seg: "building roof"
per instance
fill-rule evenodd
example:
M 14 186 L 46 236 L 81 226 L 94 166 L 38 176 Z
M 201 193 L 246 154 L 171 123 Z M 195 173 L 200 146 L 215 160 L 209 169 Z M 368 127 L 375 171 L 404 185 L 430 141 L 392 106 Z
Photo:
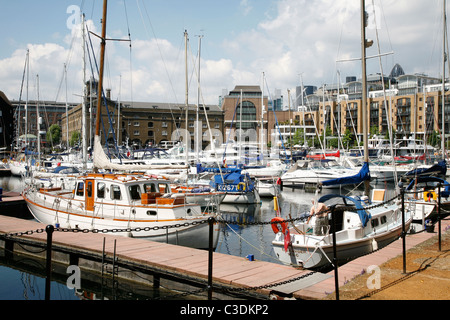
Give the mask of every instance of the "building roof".
M 262 92 L 260 86 L 256 85 L 238 85 L 229 93 L 233 92 L 237 92 L 239 93 L 242 89 L 242 92 L 246 93 L 247 92 L 256 92 L 260 93 Z
M 124 101 L 120 104 L 127 108 L 134 109 L 138 109 L 171 110 L 176 110 L 174 111 L 184 110 L 185 104 L 154 102 L 148 102 Z M 211 111 L 222 112 L 222 109 L 217 105 L 205 105 L 207 111 Z M 189 110 L 196 110 L 196 105 L 192 104 L 189 104 Z

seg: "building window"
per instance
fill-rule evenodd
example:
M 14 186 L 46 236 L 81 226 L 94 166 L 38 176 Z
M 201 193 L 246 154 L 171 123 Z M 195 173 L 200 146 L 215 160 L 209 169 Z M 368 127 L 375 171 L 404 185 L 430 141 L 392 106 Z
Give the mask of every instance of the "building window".
M 136 121 L 132 124 L 136 127 L 140 126 L 140 123 L 137 121 Z
M 148 122 L 148 128 L 153 128 L 153 122 Z
M 167 128 L 168 126 L 167 122 L 162 122 L 162 126 L 163 128 Z
M 136 130 L 132 133 L 136 136 L 139 136 L 140 134 L 138 130 Z
M 166 130 L 163 130 L 161 134 L 163 135 L 161 136 L 167 136 L 168 134 Z
M 148 137 L 153 137 L 154 136 L 154 132 L 152 131 L 148 131 Z

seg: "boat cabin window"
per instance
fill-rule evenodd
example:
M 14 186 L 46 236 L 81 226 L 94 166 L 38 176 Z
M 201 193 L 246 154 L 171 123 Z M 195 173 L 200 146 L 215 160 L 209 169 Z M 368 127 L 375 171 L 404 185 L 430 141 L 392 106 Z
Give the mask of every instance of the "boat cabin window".
M 158 187 L 158 191 L 162 193 L 170 193 L 171 191 L 169 185 L 165 183 L 159 183 Z
M 84 194 L 84 184 L 83 182 L 79 182 L 77 183 L 76 194 L 78 196 L 83 196 Z
M 141 198 L 141 192 L 140 185 L 132 185 L 128 187 L 131 199 L 134 200 L 140 200 Z
M 385 224 L 387 221 L 387 220 L 386 216 L 383 216 L 380 218 L 381 224 Z
M 146 183 L 148 184 L 144 184 L 144 188 L 146 193 L 151 192 L 157 192 L 156 187 L 156 185 L 152 183 Z
M 372 228 L 374 228 L 378 226 L 379 224 L 379 220 L 377 219 L 372 219 L 371 222 Z
M 88 181 L 87 184 L 87 195 L 88 197 L 92 197 L 93 195 L 93 183 L 92 181 Z
M 111 186 L 111 190 L 110 197 L 111 195 L 111 200 L 121 200 L 121 195 L 120 186 L 112 184 Z
M 105 183 L 99 182 L 97 185 L 97 198 L 105 198 Z

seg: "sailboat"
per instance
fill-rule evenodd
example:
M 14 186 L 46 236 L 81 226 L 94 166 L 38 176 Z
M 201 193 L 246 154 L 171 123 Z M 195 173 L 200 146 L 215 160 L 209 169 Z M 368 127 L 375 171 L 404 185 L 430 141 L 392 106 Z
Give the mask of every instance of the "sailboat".
M 367 122 L 364 120 L 363 129 L 365 156 L 363 167 L 358 175 L 329 180 L 322 183 L 329 185 L 359 181 L 365 184 L 365 196 L 346 196 L 334 194 L 328 194 L 320 198 L 315 202 L 306 218 L 292 226 L 279 216 L 274 217 L 272 227 L 276 237 L 272 242 L 275 254 L 281 262 L 310 269 L 319 269 L 332 265 L 335 258 L 338 263 L 343 263 L 386 246 L 401 235 L 403 230 L 408 230 L 412 220 L 411 212 L 407 210 L 402 215 L 402 209 L 397 202 L 386 199 L 386 190 L 373 190 L 371 199 L 369 199 L 369 166 L 367 145 Z M 361 0 L 361 22 L 363 86 L 362 97 L 363 114 L 362 119 L 366 119 L 367 94 L 366 71 L 365 0 Z
M 115 231 L 119 235 L 142 238 L 197 248 L 209 248 L 209 235 L 208 218 L 215 217 L 216 213 L 202 210 L 200 204 L 188 202 L 186 194 L 172 192 L 170 181 L 156 177 L 142 174 L 120 173 L 104 174 L 93 172 L 77 177 L 72 187 L 63 189 L 62 187 L 48 187 L 40 188 L 32 186 L 24 190 L 23 195 L 28 207 L 35 218 L 40 222 L 70 229 Z M 101 146 L 99 133 L 102 99 L 97 100 L 97 115 L 94 150 L 94 172 L 102 169 L 123 169 L 120 165 L 109 162 Z M 100 68 L 98 87 L 99 96 L 101 98 L 103 78 L 106 32 L 107 0 L 103 1 L 102 34 Z M 218 228 L 214 228 L 212 243 L 215 248 L 217 244 L 219 232 Z

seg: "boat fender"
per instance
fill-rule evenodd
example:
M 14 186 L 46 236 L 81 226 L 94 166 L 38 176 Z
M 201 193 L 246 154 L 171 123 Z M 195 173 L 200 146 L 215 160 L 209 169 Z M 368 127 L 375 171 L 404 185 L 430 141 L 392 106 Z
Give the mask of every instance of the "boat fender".
M 274 211 L 278 211 L 278 200 L 276 196 L 274 198 Z
M 237 189 L 239 191 L 246 191 L 246 186 L 244 182 L 240 182 L 239 184 L 238 182 Z
M 281 231 L 284 235 L 287 229 L 287 224 L 285 220 L 283 218 L 279 217 L 274 217 L 271 221 L 272 228 L 274 233 L 276 234 L 280 232 L 278 225 L 279 223 L 281 226 Z
M 283 191 L 283 183 L 281 177 L 278 177 L 277 181 L 276 182 L 277 185 L 279 185 L 281 191 Z

